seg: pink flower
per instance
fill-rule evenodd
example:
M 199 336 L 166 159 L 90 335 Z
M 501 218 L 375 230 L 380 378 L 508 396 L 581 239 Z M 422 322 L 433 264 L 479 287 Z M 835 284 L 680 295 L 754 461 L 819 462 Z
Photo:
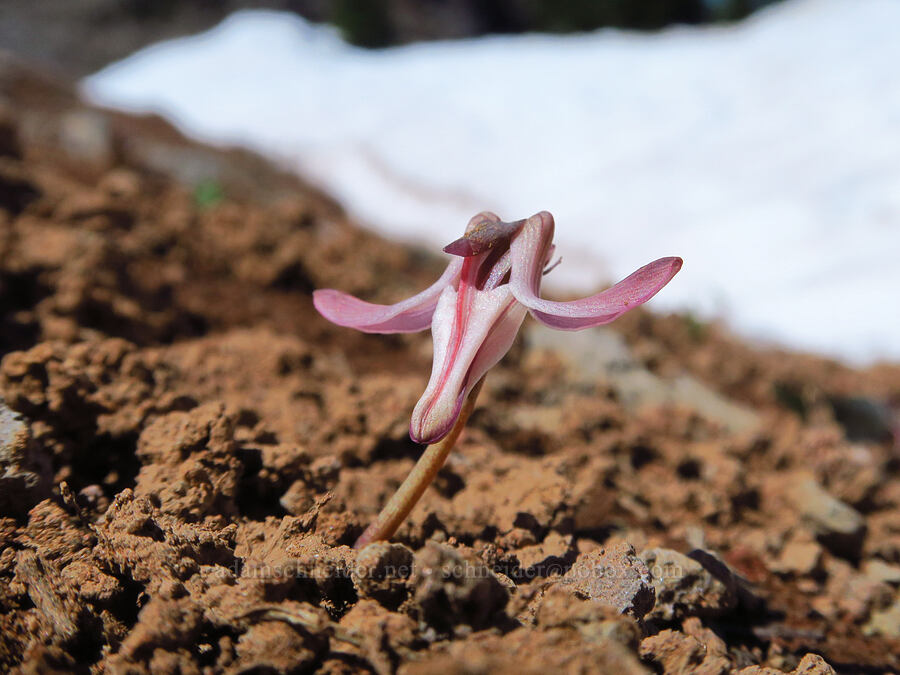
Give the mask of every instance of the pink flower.
M 419 294 L 392 305 L 375 305 L 333 289 L 315 290 L 313 304 L 323 316 L 334 323 L 370 333 L 416 332 L 431 326 L 434 343 L 434 357 L 430 381 L 411 415 L 410 436 L 417 443 L 432 444 L 445 436 L 454 425 L 469 391 L 508 351 L 528 310 L 540 322 L 560 330 L 578 330 L 611 322 L 629 310 L 649 300 L 682 268 L 682 258 L 666 257 L 645 265 L 611 288 L 581 300 L 560 303 L 539 298 L 542 276 L 553 252 L 554 219 L 549 212 L 541 212 L 528 219 L 505 224 L 494 213 L 484 212 L 471 219 L 463 236 L 443 249 L 455 256 L 437 282 Z

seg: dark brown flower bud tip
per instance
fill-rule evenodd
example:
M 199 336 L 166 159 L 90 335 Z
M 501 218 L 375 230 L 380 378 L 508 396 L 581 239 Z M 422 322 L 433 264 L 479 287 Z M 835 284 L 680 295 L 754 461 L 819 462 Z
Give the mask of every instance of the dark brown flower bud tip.
M 479 251 L 477 251 L 475 246 L 472 241 L 468 239 L 465 236 L 458 239 L 444 247 L 443 250 L 446 253 L 463 257 L 468 257 L 476 255 Z
M 463 257 L 468 257 L 477 255 L 491 248 L 499 242 L 508 240 L 519 231 L 526 221 L 520 220 L 509 223 L 501 221 L 493 214 L 485 213 L 471 220 L 463 237 L 444 247 L 444 252 Z

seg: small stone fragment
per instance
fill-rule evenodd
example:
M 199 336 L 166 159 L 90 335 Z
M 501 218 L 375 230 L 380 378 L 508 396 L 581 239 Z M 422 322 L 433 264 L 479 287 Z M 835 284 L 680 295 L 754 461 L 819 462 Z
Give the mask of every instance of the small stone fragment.
M 836 396 L 829 399 L 837 422 L 844 428 L 847 439 L 851 441 L 860 441 L 883 442 L 891 439 L 894 429 L 890 407 L 883 402 L 860 396 Z
M 865 519 L 859 512 L 831 495 L 818 483 L 813 478 L 803 480 L 787 492 L 789 497 L 818 540 L 836 555 L 852 559 L 859 558 L 866 531 Z
M 30 508 L 49 495 L 52 473 L 50 458 L 33 440 L 27 423 L 22 417 L 8 408 L 0 398 L 0 513 L 24 517 Z
M 656 604 L 646 618 L 670 621 L 689 616 L 718 616 L 737 606 L 738 597 L 736 583 L 732 577 L 727 584 L 712 574 L 706 567 L 696 560 L 671 549 L 655 548 L 643 551 L 640 556 L 650 572 L 656 592 Z
M 610 547 L 601 548 L 579 555 L 572 567 L 564 576 L 561 582 L 581 597 L 588 598 L 613 607 L 620 613 L 627 613 L 638 618 L 645 616 L 654 606 L 656 595 L 653 580 L 644 561 L 636 555 L 634 548 L 629 544 L 620 542 Z
M 821 656 L 811 653 L 807 653 L 801 660 L 797 667 L 791 673 L 791 675 L 835 675 L 835 670 Z

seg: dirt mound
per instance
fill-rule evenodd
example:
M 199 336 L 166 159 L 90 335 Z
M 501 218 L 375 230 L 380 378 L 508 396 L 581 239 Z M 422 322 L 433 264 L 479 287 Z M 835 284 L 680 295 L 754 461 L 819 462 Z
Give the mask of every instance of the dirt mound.
M 4 60 L 0 72 L 0 442 L 0 667 L 32 672 L 73 669 L 142 672 L 654 672 L 832 672 L 877 672 L 900 668 L 900 496 L 897 415 L 900 369 L 886 366 L 859 372 L 816 357 L 759 350 L 690 318 L 635 311 L 610 329 L 562 336 L 530 325 L 505 361 L 491 373 L 464 438 L 394 543 L 349 547 L 409 470 L 420 449 L 407 438 L 408 417 L 431 368 L 429 335 L 369 336 L 329 325 L 312 308 L 311 289 L 334 286 L 378 301 L 399 298 L 438 276 L 441 260 L 357 230 L 332 201 L 244 153 L 218 151 L 189 143 L 157 120 L 130 118 L 81 107 L 70 94 Z

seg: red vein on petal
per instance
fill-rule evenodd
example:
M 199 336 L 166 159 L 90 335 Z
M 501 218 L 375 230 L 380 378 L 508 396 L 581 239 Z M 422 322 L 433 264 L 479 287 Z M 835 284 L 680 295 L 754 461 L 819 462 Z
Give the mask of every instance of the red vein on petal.
M 422 416 L 422 420 L 428 418 L 436 402 L 440 399 L 449 378 L 451 366 L 455 361 L 461 346 L 462 338 L 465 333 L 466 324 L 470 311 L 464 311 L 471 302 L 473 285 L 469 283 L 470 269 L 476 258 L 466 258 L 461 269 L 455 309 L 456 313 L 453 327 L 452 348 L 447 351 L 441 371 L 441 379 L 435 392 Z

